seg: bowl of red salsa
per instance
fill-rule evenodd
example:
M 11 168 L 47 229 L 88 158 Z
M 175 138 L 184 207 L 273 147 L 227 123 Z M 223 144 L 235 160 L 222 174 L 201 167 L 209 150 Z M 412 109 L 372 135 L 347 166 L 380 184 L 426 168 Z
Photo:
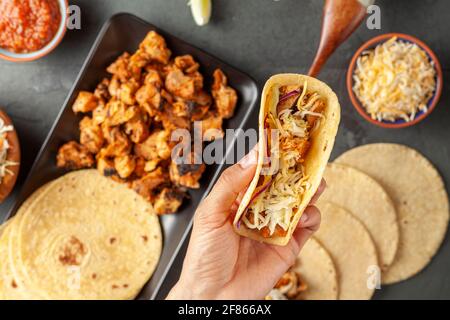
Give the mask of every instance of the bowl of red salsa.
M 38 59 L 50 53 L 60 42 L 64 36 L 66 28 L 68 4 L 67 0 L 0 0 L 0 58 L 15 62 L 22 61 L 30 61 Z

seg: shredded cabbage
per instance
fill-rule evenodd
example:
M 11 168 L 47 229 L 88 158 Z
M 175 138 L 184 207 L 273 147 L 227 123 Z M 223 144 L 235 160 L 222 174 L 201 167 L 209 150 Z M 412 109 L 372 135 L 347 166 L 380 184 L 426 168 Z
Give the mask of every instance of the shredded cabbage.
M 3 119 L 0 118 L 0 183 L 5 175 L 8 174 L 12 174 L 12 171 L 7 168 L 10 166 L 17 165 L 17 163 L 10 161 L 7 160 L 7 157 L 8 151 L 10 147 L 8 140 L 6 138 L 6 133 L 10 132 L 13 130 L 13 126 L 9 125 L 10 126 L 6 126 L 3 120 Z

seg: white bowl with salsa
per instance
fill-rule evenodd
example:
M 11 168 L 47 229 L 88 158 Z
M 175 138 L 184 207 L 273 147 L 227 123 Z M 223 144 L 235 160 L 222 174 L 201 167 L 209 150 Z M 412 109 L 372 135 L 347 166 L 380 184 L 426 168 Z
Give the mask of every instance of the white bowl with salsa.
M 7 60 L 16 62 L 36 60 L 50 53 L 60 42 L 64 36 L 66 28 L 68 4 L 67 0 L 29 0 L 25 1 L 9 0 L 0 0 L 0 58 Z

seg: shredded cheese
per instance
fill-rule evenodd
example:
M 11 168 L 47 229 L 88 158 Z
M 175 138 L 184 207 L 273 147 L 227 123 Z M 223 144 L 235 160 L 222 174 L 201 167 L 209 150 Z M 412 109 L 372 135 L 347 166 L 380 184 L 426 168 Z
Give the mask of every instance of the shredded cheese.
M 379 121 L 395 121 L 400 118 L 407 122 L 413 120 L 418 112 L 427 110 L 427 104 L 436 89 L 436 75 L 434 64 L 423 50 L 417 44 L 401 41 L 394 37 L 388 41 L 379 45 L 373 50 L 366 51 L 357 59 L 353 90 L 365 109 L 372 118 Z
M 280 291 L 282 290 L 276 289 L 272 289 L 267 295 L 265 298 L 265 300 L 288 300 L 285 294 Z
M 17 165 L 17 163 L 7 160 L 8 151 L 10 147 L 7 138 L 6 140 L 6 135 L 7 133 L 12 131 L 13 130 L 13 126 L 9 125 L 10 126 L 6 126 L 3 120 L 3 119 L 0 118 L 0 184 L 6 174 L 12 174 L 11 170 L 8 169 L 9 166 Z
M 297 105 L 298 110 L 301 110 L 302 108 L 302 104 L 307 91 L 307 81 L 305 81 L 302 92 L 298 100 Z
M 307 137 L 307 122 L 303 118 L 304 116 L 300 113 L 292 114 L 291 109 L 286 109 L 279 113 L 279 118 L 282 123 L 280 131 L 282 136 L 288 136 L 288 133 L 300 137 Z

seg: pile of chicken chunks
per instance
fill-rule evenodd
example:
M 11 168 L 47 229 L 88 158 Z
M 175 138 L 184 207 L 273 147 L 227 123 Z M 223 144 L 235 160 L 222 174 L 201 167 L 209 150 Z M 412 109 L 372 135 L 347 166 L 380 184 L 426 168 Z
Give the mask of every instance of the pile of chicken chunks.
M 126 52 L 106 69 L 112 76 L 101 81 L 94 92 L 81 91 L 73 105 L 73 112 L 84 115 L 79 124 L 80 134 L 79 141 L 71 141 L 63 145 L 58 151 L 57 160 L 58 167 L 74 170 L 96 167 L 102 174 L 127 185 L 153 204 L 157 214 L 165 214 L 177 212 L 185 197 L 188 188 L 196 189 L 200 186 L 199 181 L 205 169 L 205 164 L 189 161 L 178 164 L 172 157 L 172 151 L 178 142 L 171 140 L 172 133 L 178 129 L 192 130 L 193 122 L 200 120 L 204 142 L 223 136 L 222 124 L 224 119 L 232 118 L 237 101 L 237 95 L 235 90 L 227 85 L 227 78 L 220 69 L 214 70 L 213 83 L 210 90 L 204 87 L 204 79 L 199 70 L 199 65 L 191 55 L 178 56 L 173 59 L 163 37 L 151 30 L 140 45 L 138 50 L 132 55 Z M 185 158 L 193 160 L 197 155 L 190 154 Z M 210 136 L 211 128 L 216 134 Z

